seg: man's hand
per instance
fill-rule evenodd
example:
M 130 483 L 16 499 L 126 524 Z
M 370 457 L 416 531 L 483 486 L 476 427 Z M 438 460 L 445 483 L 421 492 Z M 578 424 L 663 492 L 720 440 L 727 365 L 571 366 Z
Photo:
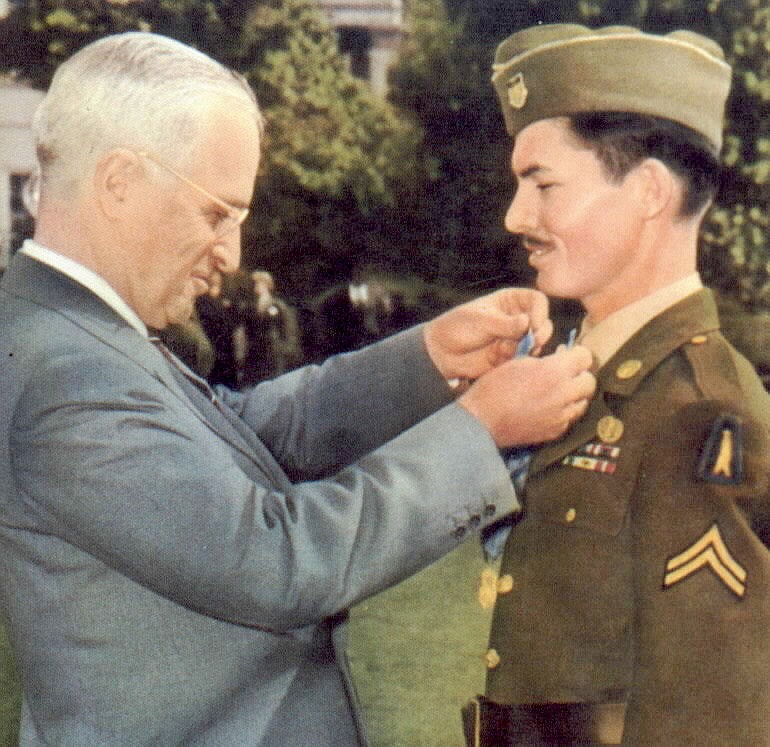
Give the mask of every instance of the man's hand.
M 596 386 L 596 380 L 588 370 L 592 363 L 591 353 L 580 345 L 568 350 L 561 349 L 552 355 L 541 358 L 521 358 L 510 361 L 491 370 L 475 382 L 458 400 L 459 404 L 475 416 L 486 426 L 499 448 L 538 443 L 559 438 L 572 423 L 584 414 Z
M 554 328 L 548 316 L 548 302 L 546 296 L 539 291 L 528 289 L 504 289 L 456 307 L 426 324 L 424 331 L 425 342 L 429 355 L 438 369 L 446 379 L 476 379 L 513 356 L 519 340 L 531 329 L 536 340 L 532 353 L 536 354 L 549 339 Z

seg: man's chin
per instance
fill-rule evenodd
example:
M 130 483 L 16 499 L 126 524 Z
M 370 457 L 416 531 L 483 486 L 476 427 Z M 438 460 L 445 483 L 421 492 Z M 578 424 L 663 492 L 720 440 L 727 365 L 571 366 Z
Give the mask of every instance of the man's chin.
M 195 297 L 180 297 L 167 306 L 166 315 L 167 325 L 175 325 L 184 324 L 190 320 L 193 316 L 195 311 Z

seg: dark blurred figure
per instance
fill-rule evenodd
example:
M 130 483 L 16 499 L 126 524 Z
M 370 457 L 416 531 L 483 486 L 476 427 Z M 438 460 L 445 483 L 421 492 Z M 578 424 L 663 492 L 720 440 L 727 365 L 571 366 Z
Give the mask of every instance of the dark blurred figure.
M 196 373 L 203 378 L 209 378 L 213 367 L 215 355 L 213 346 L 196 314 L 184 323 L 172 324 L 161 330 L 154 332 L 173 353 L 181 359 Z
M 241 389 L 285 372 L 301 364 L 303 359 L 296 313 L 288 304 L 273 295 L 274 281 L 270 273 L 240 271 L 224 277 L 221 290 L 198 299 L 197 309 L 202 328 L 213 346 L 214 361 L 207 377 L 212 384 L 220 383 L 236 389 Z
M 418 323 L 428 320 L 454 305 L 469 298 L 456 291 L 427 285 L 418 281 L 384 277 L 373 273 L 359 272 L 347 283 L 338 284 L 307 302 L 302 322 L 303 344 L 307 360 L 319 361 L 331 354 L 357 349 Z

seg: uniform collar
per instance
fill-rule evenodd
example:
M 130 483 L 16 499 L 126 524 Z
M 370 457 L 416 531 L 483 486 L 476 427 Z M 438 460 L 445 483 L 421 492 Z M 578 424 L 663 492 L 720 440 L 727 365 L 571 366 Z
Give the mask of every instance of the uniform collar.
M 689 295 L 648 322 L 609 359 L 598 373 L 599 389 L 623 396 L 631 396 L 649 372 L 655 368 L 675 350 L 687 344 L 699 345 L 706 342 L 707 336 L 720 328 L 717 308 L 712 292 L 703 287 L 699 292 Z
M 591 351 L 600 368 L 604 366 L 620 348 L 651 320 L 687 297 L 700 291 L 703 287 L 697 271 L 639 300 L 624 307 L 595 325 L 587 316 L 582 325 L 579 342 Z
M 688 344 L 699 345 L 707 342 L 708 335 L 719 329 L 718 313 L 712 292 L 704 288 L 694 294 L 688 296 L 650 321 L 629 340 L 624 344 L 598 373 L 597 391 L 590 404 L 587 414 L 575 423 L 567 434 L 560 440 L 543 445 L 533 459 L 530 474 L 539 472 L 572 452 L 579 446 L 596 437 L 598 423 L 606 416 L 617 416 L 616 411 L 609 405 L 613 400 L 632 397 L 649 373 L 676 350 Z

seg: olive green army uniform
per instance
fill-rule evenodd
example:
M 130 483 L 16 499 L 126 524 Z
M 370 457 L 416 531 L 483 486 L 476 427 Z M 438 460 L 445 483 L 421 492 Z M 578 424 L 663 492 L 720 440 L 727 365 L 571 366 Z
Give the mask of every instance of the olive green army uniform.
M 722 338 L 712 295 L 704 289 L 685 298 L 644 325 L 598 372 L 598 389 L 586 415 L 560 440 L 539 449 L 533 456 L 523 497 L 524 509 L 505 546 L 487 658 L 487 698 L 500 704 L 627 703 L 624 744 L 679 747 L 686 745 L 770 746 L 770 444 L 770 400 L 750 364 Z

